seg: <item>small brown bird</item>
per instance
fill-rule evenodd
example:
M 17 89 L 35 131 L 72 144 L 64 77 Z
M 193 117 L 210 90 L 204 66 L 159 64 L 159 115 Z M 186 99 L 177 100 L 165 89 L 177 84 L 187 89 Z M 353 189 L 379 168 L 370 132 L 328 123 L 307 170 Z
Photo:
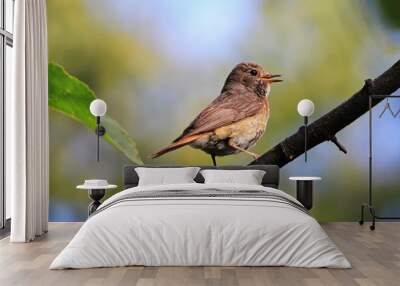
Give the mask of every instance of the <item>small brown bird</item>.
M 252 156 L 256 159 L 260 156 L 247 150 L 260 139 L 260 137 L 264 134 L 269 116 L 269 108 L 268 97 L 272 83 L 283 81 L 277 78 L 281 75 L 274 75 L 264 71 L 260 65 L 249 62 L 245 62 L 237 65 L 228 76 L 223 87 L 220 95 L 197 116 L 183 132 L 179 137 L 174 140 L 171 144 L 153 154 L 152 157 L 155 158 L 186 145 L 190 145 L 195 148 L 200 149 L 211 155 L 215 167 L 216 163 L 215 156 L 222 156 L 244 152 Z

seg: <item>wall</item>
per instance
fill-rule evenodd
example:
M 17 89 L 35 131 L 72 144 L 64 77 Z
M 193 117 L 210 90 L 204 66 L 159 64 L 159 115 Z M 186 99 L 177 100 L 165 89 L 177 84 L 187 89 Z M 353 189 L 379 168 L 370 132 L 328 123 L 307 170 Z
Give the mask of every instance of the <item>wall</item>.
M 187 147 L 154 160 L 149 159 L 149 155 L 178 136 L 199 111 L 217 96 L 227 75 L 235 64 L 242 61 L 253 61 L 262 65 L 269 71 L 282 74 L 285 81 L 273 87 L 270 98 L 271 115 L 267 131 L 253 151 L 262 153 L 296 130 L 302 122 L 296 111 L 297 102 L 304 97 L 315 101 L 316 111 L 311 121 L 342 102 L 361 87 L 364 79 L 378 75 L 399 59 L 400 36 L 397 24 L 390 21 L 393 17 L 381 1 L 190 1 L 116 1 L 96 0 L 86 1 L 48 0 L 49 54 L 51 61 L 61 64 L 70 73 L 89 85 L 96 95 L 107 102 L 109 115 L 119 122 L 136 142 L 142 159 L 145 163 L 160 164 L 211 164 L 210 157 L 199 151 Z M 358 220 L 360 204 L 367 199 L 368 147 L 367 119 L 365 116 L 338 134 L 338 138 L 348 148 L 348 155 L 341 154 L 332 143 L 321 144 L 309 152 L 309 162 L 305 165 L 302 157 L 283 168 L 281 188 L 294 195 L 294 184 L 286 179 L 293 175 L 316 175 L 324 178 L 316 186 L 314 215 L 321 220 Z M 86 178 L 106 178 L 111 182 L 121 185 L 122 166 L 131 162 L 106 142 L 101 145 L 101 164 L 96 163 L 94 132 L 56 111 L 50 113 L 51 173 L 50 221 L 68 221 L 85 220 L 88 201 L 86 192 L 74 190 Z M 382 215 L 400 215 L 399 171 L 400 161 L 400 117 L 394 120 L 386 116 L 375 121 L 375 168 L 376 202 Z M 220 158 L 221 164 L 246 164 L 251 160 L 246 154 Z M 396 112 L 400 107 L 400 102 L 391 101 Z M 374 112 L 375 117 L 384 106 L 379 105 Z

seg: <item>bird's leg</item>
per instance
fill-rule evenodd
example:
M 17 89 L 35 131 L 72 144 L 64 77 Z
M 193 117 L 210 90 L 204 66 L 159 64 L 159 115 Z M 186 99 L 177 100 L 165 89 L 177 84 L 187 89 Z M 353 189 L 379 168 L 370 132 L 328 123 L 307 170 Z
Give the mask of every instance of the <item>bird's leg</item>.
M 211 154 L 212 159 L 214 167 L 215 166 L 217 166 L 216 161 L 215 155 Z
M 231 142 L 228 142 L 228 143 L 231 147 L 247 154 L 251 156 L 256 160 L 261 156 L 257 154 L 242 148 Z

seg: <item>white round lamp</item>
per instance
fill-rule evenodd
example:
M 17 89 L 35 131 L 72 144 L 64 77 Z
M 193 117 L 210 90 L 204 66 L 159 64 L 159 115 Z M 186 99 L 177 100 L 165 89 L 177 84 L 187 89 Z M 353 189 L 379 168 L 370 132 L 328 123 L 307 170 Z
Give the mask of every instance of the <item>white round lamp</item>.
M 106 131 L 104 127 L 100 125 L 100 117 L 104 116 L 106 114 L 107 108 L 106 102 L 100 99 L 95 99 L 90 103 L 90 107 L 89 108 L 92 115 L 96 117 L 96 127 L 95 132 L 97 136 L 97 162 L 99 162 L 100 144 L 100 137 L 104 135 Z
M 310 117 L 314 112 L 315 107 L 313 102 L 308 99 L 304 99 L 299 102 L 297 106 L 297 110 L 300 116 L 304 117 L 304 143 L 305 153 L 304 151 L 305 157 L 305 162 L 307 162 L 307 138 L 308 134 L 307 130 L 308 122 L 308 117 Z
M 97 117 L 99 117 L 104 116 L 107 110 L 107 107 L 106 102 L 100 99 L 96 99 L 92 101 L 90 105 L 90 110 L 91 114 Z
M 308 117 L 312 115 L 314 112 L 315 107 L 313 102 L 311 100 L 307 99 L 302 99 L 298 104 L 297 109 L 299 114 L 304 117 Z

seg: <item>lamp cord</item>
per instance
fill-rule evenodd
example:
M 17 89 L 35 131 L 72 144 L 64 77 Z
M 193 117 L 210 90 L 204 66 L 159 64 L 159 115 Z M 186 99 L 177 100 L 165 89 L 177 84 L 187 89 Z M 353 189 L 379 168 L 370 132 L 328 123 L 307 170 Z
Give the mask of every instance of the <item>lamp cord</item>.
M 304 143 L 305 153 L 304 151 L 305 157 L 305 162 L 307 162 L 307 137 L 308 135 L 307 130 L 308 122 L 308 118 L 306 115 L 304 118 L 304 126 L 305 124 L 304 133 Z
M 100 118 L 98 115 L 96 118 L 96 126 L 97 142 L 97 162 L 99 162 L 99 156 L 100 140 Z

